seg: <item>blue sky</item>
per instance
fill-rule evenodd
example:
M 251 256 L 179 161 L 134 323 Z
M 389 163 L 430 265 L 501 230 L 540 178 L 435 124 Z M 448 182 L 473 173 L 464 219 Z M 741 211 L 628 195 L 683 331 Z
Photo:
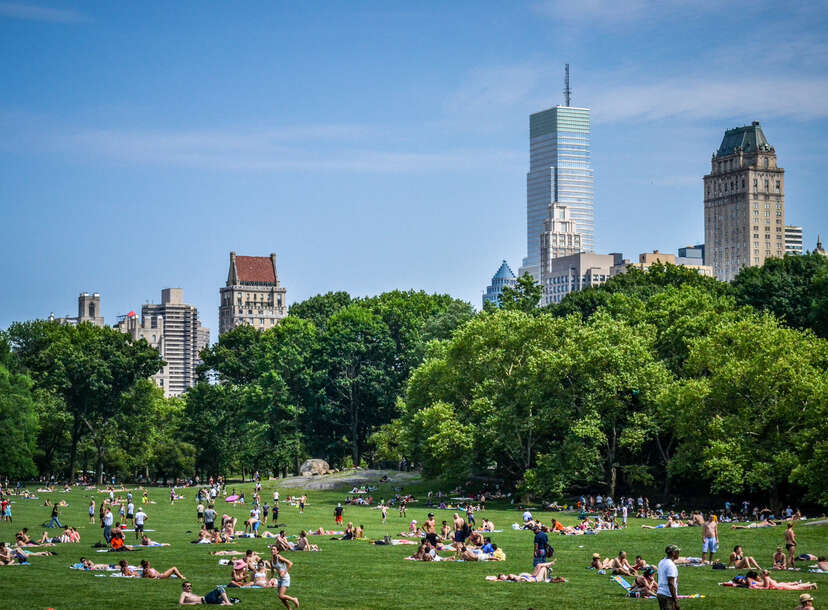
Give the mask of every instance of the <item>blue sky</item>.
M 666 251 L 703 240 L 702 177 L 725 129 L 759 120 L 786 171 L 787 223 L 804 225 L 806 246 L 813 249 L 817 231 L 828 234 L 824 173 L 828 152 L 828 10 L 825 3 L 718 2 L 673 0 L 495 2 L 241 2 L 120 3 L 0 0 L 0 254 L 5 288 L 0 294 L 0 329 L 15 320 L 75 313 L 77 293 L 98 290 L 107 322 L 147 301 L 158 302 L 163 287 L 180 286 L 216 339 L 218 290 L 226 278 L 229 250 L 253 256 L 277 252 L 280 277 L 291 303 L 331 289 L 364 296 L 395 288 L 447 292 L 478 305 L 482 291 L 504 257 L 516 271 L 525 252 L 525 175 L 528 168 L 528 114 L 562 102 L 563 63 L 572 64 L 573 105 L 592 107 L 597 251 L 623 251 L 628 258 L 655 248 Z

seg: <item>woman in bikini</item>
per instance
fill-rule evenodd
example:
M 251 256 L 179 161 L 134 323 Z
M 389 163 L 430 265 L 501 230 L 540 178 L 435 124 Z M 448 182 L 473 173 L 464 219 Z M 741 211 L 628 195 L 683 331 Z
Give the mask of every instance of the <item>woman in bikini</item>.
M 537 583 L 538 582 L 565 582 L 564 578 L 551 578 L 547 579 L 547 574 L 549 569 L 554 563 L 554 561 L 550 562 L 539 563 L 534 569 L 533 573 L 508 574 L 500 574 L 496 576 L 486 576 L 485 579 L 489 581 L 502 581 L 525 582 Z
M 778 582 L 771 578 L 768 570 L 762 570 L 759 582 L 758 584 L 753 586 L 752 588 L 775 590 L 786 590 L 790 591 L 811 590 L 817 589 L 817 584 L 810 582 Z
M 178 569 L 178 568 L 174 566 L 162 573 L 150 565 L 149 561 L 145 560 L 141 560 L 142 574 L 142 578 L 163 579 L 167 579 L 174 575 L 178 578 L 185 579 L 185 578 Z
M 753 556 L 744 556 L 743 551 L 741 546 L 737 545 L 734 549 L 729 558 L 728 567 L 732 566 L 738 569 L 745 569 L 754 568 L 758 570 L 761 569 Z
M 268 579 L 266 563 L 263 561 L 258 561 L 257 568 L 253 575 L 254 579 L 254 585 L 263 588 L 277 588 L 277 579 L 273 578 Z

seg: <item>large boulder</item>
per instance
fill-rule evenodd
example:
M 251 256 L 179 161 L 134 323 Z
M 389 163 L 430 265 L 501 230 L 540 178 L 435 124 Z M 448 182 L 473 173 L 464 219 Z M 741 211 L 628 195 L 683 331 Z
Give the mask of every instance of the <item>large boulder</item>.
M 300 466 L 300 472 L 303 476 L 322 475 L 331 472 L 330 466 L 325 460 L 319 459 L 308 459 Z

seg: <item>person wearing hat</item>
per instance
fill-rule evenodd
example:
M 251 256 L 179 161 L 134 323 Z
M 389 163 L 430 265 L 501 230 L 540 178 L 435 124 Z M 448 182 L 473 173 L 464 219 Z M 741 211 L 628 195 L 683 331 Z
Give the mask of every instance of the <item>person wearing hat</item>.
M 343 509 L 341 503 L 338 503 L 334 510 L 335 522 L 340 526 L 343 522 Z
M 815 608 L 814 603 L 814 599 L 812 595 L 808 593 L 804 593 L 799 596 L 799 600 L 800 604 L 795 610 L 812 610 Z
M 679 610 L 680 606 L 678 598 L 677 585 L 678 572 L 675 561 L 679 557 L 680 549 L 678 546 L 671 544 L 665 548 L 665 557 L 659 562 L 657 571 L 658 575 L 657 596 L 660 610 Z
M 630 590 L 631 593 L 639 593 L 645 597 L 657 594 L 658 585 L 654 577 L 655 570 L 652 566 L 648 566 L 643 569 L 642 573 L 636 576 L 633 587 Z
M 248 566 L 246 561 L 242 559 L 238 559 L 234 561 L 232 568 L 231 580 L 227 587 L 247 587 L 252 585 L 252 583 L 248 582 L 247 575 Z

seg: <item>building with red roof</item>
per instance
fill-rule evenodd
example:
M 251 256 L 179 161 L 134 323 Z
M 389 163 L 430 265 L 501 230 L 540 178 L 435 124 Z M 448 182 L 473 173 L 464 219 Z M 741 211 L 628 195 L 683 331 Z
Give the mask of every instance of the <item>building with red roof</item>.
M 239 325 L 248 324 L 260 330 L 271 328 L 287 315 L 286 289 L 279 284 L 276 262 L 276 255 L 272 253 L 268 256 L 242 256 L 230 251 L 230 263 L 226 285 L 220 289 L 219 324 L 219 336 Z

